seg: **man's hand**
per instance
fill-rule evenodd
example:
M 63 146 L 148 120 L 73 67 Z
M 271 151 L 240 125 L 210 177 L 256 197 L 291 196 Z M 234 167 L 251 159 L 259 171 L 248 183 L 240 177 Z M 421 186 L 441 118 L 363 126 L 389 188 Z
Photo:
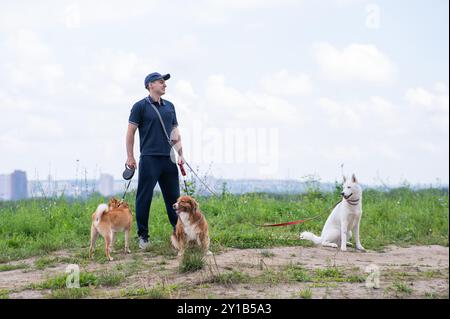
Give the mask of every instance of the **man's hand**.
M 178 156 L 178 165 L 183 165 L 185 162 L 183 157 L 182 156 Z
M 128 157 L 127 162 L 126 161 L 127 166 L 131 168 L 136 169 L 137 166 L 136 161 L 134 157 Z

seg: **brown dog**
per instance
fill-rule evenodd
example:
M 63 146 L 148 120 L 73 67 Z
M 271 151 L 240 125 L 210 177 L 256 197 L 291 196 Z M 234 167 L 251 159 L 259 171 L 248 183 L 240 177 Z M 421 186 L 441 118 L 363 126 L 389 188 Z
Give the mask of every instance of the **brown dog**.
M 89 258 L 92 258 L 93 253 L 96 240 L 99 233 L 105 238 L 105 254 L 111 262 L 114 259 L 109 255 L 112 252 L 116 233 L 124 231 L 125 233 L 125 253 L 132 253 L 129 249 L 129 238 L 132 220 L 132 214 L 128 204 L 125 202 L 120 202 L 115 198 L 111 198 L 107 206 L 106 204 L 100 204 L 92 215 L 91 236 Z
M 211 254 L 209 247 L 210 241 L 208 231 L 208 225 L 204 216 L 200 210 L 197 202 L 191 196 L 181 196 L 173 206 L 179 218 L 177 222 L 175 231 L 171 237 L 171 242 L 174 248 L 178 250 L 178 256 L 183 256 L 186 245 L 193 243 L 193 244 L 201 247 L 205 253 Z

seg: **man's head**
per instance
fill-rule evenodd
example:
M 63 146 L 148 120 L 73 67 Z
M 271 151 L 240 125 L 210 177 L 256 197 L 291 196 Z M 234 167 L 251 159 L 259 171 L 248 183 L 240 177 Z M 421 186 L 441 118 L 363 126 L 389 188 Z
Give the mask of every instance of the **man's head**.
M 160 96 L 164 94 L 165 94 L 165 90 L 166 86 L 165 81 L 169 79 L 170 78 L 170 74 L 161 75 L 160 73 L 156 72 L 147 75 L 144 81 L 145 88 L 150 91 L 151 91 Z

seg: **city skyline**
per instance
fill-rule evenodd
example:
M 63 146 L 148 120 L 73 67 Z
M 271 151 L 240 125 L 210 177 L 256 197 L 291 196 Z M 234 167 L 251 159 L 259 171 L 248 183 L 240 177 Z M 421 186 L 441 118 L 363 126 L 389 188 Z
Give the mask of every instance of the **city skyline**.
M 10 174 L 0 174 L 0 200 L 17 200 L 29 198 L 46 198 L 64 195 L 67 197 L 87 197 L 94 193 L 98 193 L 104 196 L 117 196 L 122 194 L 126 187 L 127 182 L 122 179 L 116 179 L 110 174 L 101 173 L 97 178 L 62 179 L 58 180 L 49 175 L 44 179 L 27 179 L 27 175 L 25 171 L 15 170 Z M 257 192 L 263 192 L 281 194 L 295 194 L 302 193 L 313 187 L 317 187 L 323 191 L 333 191 L 337 183 L 341 182 L 340 180 L 330 181 L 323 181 L 317 176 L 309 175 L 299 179 L 280 179 L 276 180 L 258 179 L 232 179 L 216 178 L 213 176 L 202 176 L 202 179 L 207 181 L 218 194 L 222 191 L 224 186 L 227 192 L 234 194 L 239 194 Z M 448 184 L 443 184 L 440 180 L 435 183 L 410 184 L 407 180 L 399 184 L 387 184 L 385 180 L 380 179 L 378 184 L 363 184 L 365 187 L 381 189 L 392 189 L 398 187 L 410 187 L 416 189 L 433 187 L 440 188 L 448 188 Z M 22 182 L 22 190 L 13 192 L 11 180 L 15 174 Z M 196 179 L 199 194 L 206 195 L 211 195 Z M 134 191 L 137 187 L 137 178 L 133 178 L 128 191 Z M 158 183 L 155 190 L 160 191 Z M 24 191 L 23 184 L 26 183 L 27 186 Z M 195 176 L 189 175 L 191 179 L 191 182 Z M 7 183 L 11 184 L 8 190 Z M 183 188 L 181 180 L 180 187 Z

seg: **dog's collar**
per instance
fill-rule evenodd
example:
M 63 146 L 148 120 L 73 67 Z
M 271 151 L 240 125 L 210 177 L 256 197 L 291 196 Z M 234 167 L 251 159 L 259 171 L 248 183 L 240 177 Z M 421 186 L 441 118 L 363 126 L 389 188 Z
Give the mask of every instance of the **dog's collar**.
M 344 198 L 345 201 L 347 201 L 347 203 L 353 206 L 356 206 L 359 202 L 360 199 L 356 199 L 354 200 L 350 199 L 346 199 Z

